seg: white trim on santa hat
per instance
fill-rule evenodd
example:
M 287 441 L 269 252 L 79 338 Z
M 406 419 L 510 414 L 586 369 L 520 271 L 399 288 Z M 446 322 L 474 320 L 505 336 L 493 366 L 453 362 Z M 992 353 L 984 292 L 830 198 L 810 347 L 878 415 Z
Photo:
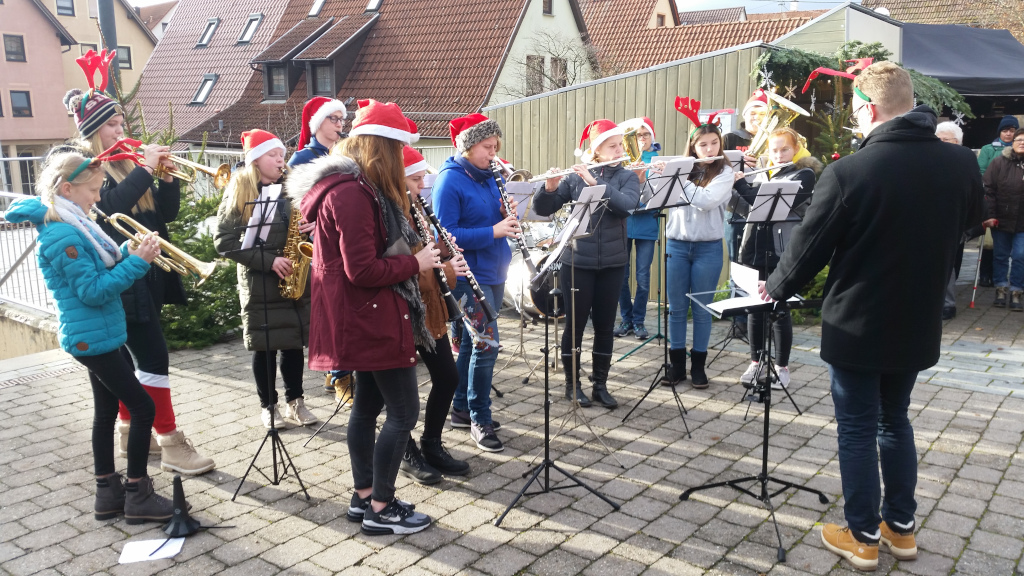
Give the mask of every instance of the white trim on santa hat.
M 407 177 L 418 172 L 423 171 L 429 171 L 431 167 L 426 160 L 422 160 L 409 166 L 405 167 L 405 176 Z
M 591 144 L 589 148 L 591 150 L 595 149 L 605 141 L 612 137 L 617 136 L 621 137 L 625 135 L 625 129 L 618 125 L 614 128 L 603 132 L 591 139 Z
M 374 135 L 401 141 L 407 144 L 413 143 L 419 140 L 419 133 L 414 134 L 407 131 L 383 125 L 369 124 L 364 124 L 350 130 L 349 136 L 366 135 Z
M 248 166 L 258 158 L 276 148 L 280 148 L 282 151 L 286 151 L 286 148 L 281 140 L 275 137 L 275 138 L 267 140 L 246 152 L 245 155 L 245 165 Z
M 629 119 L 619 124 L 619 126 L 627 130 L 632 129 L 639 129 L 640 127 L 644 127 L 652 134 L 652 139 L 657 137 L 654 135 L 656 134 L 652 126 L 645 121 L 643 117 L 639 117 L 637 118 Z
M 332 112 L 342 111 L 344 115 L 347 119 L 348 112 L 344 103 L 338 100 L 334 99 L 324 103 L 310 119 L 309 126 L 311 137 L 315 135 L 321 125 Z

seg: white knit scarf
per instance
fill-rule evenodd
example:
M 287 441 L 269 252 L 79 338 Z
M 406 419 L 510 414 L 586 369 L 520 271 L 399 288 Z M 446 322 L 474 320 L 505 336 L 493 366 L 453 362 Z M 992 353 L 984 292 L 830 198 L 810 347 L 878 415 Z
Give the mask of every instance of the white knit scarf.
M 111 268 L 122 258 L 117 244 L 101 229 L 99 225 L 85 214 L 79 205 L 61 196 L 55 196 L 54 201 L 54 207 L 63 222 L 74 227 L 85 235 L 94 247 L 107 268 Z

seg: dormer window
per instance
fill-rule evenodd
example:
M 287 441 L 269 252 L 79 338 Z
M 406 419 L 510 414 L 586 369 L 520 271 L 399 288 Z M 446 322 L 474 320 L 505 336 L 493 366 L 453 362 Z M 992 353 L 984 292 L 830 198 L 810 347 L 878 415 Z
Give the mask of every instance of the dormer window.
M 665 15 L 661 14 L 657 14 L 656 19 L 656 27 L 660 28 L 661 27 L 665 27 L 666 19 L 665 20 Z
M 378 12 L 383 0 L 369 0 L 365 10 L 365 12 Z
M 315 95 L 333 97 L 335 94 L 332 85 L 332 80 L 333 66 L 330 64 L 317 64 L 312 66 L 313 74 L 313 92 Z
M 218 74 L 206 74 L 201 81 L 200 85 L 190 104 L 195 105 L 204 105 L 206 102 L 218 78 Z
M 220 21 L 219 18 L 210 18 L 207 23 L 195 47 L 204 47 L 208 46 Z
M 268 68 L 268 95 L 272 97 L 288 97 L 288 89 L 287 74 L 284 66 L 272 66 Z
M 314 0 L 313 4 L 308 14 L 309 17 L 315 17 L 319 15 L 324 5 L 326 0 Z
M 237 42 L 240 44 L 246 44 L 250 42 L 258 29 L 263 17 L 263 14 L 251 14 L 248 19 Z

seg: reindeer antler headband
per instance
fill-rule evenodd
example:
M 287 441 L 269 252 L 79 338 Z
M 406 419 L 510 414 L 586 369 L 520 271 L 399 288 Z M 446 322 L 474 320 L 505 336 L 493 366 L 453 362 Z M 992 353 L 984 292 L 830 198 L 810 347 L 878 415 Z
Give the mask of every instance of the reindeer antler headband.
M 677 96 L 675 102 L 676 109 L 685 116 L 693 123 L 694 127 L 689 134 L 689 138 L 692 138 L 695 132 L 701 127 L 705 125 L 711 125 L 720 128 L 721 124 L 721 119 L 717 117 L 720 114 L 730 114 L 736 111 L 733 109 L 724 109 L 718 110 L 710 114 L 707 122 L 700 122 L 699 113 L 701 102 L 687 97 L 681 97 Z

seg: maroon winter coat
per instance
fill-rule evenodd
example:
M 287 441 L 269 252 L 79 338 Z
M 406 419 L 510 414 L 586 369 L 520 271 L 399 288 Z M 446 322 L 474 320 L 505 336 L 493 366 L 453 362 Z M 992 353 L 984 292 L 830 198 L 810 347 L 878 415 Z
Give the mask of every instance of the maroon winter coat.
M 311 270 L 312 309 L 309 342 L 309 367 L 313 370 L 345 369 L 363 371 L 373 371 L 416 366 L 416 353 L 408 305 L 390 286 L 417 275 L 419 270 L 418 259 L 410 255 L 383 257 L 386 244 L 386 231 L 381 207 L 372 188 L 361 176 L 357 165 L 349 158 L 328 156 L 293 169 L 286 183 L 289 195 L 297 199 L 304 219 L 316 222 Z

